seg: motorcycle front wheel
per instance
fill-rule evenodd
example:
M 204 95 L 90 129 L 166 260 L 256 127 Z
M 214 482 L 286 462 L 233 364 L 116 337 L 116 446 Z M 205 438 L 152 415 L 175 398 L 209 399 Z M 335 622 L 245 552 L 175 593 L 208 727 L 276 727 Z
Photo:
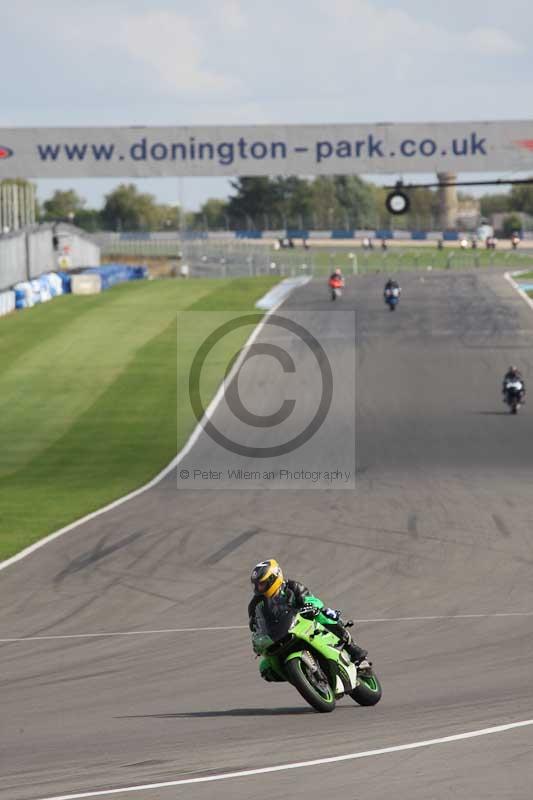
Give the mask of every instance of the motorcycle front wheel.
M 382 696 L 382 686 L 375 672 L 371 671 L 367 673 L 358 675 L 358 685 L 350 694 L 353 700 L 361 706 L 374 706 L 379 702 Z
M 336 704 L 334 692 L 328 682 L 311 669 L 308 665 L 299 658 L 293 658 L 285 664 L 285 671 L 290 682 L 297 690 L 304 699 L 316 710 L 322 713 L 330 712 L 334 710 Z

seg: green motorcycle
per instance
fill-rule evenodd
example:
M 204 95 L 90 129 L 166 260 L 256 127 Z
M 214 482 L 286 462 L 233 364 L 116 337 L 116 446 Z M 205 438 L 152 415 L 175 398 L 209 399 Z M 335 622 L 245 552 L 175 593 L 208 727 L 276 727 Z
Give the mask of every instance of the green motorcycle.
M 379 680 L 372 668 L 358 669 L 344 649 L 342 641 L 326 626 L 327 618 L 320 613 L 323 603 L 317 598 L 309 598 L 311 608 L 300 611 L 291 607 L 284 599 L 273 601 L 266 600 L 256 609 L 255 628 L 252 634 L 252 645 L 255 653 L 262 658 L 260 669 L 262 675 L 266 675 L 268 680 L 291 683 L 308 703 L 319 712 L 330 712 L 334 710 L 337 700 L 347 693 L 360 706 L 372 706 L 378 703 L 382 695 L 382 688 Z

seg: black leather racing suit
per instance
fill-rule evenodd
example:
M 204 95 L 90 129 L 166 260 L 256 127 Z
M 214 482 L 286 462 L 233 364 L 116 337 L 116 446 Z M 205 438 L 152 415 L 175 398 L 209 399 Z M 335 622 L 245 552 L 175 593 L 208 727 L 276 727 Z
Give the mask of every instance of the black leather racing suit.
M 297 581 L 288 579 L 284 583 L 280 590 L 286 594 L 288 602 L 293 608 L 302 608 L 305 604 L 305 598 L 312 595 L 309 589 L 303 584 Z M 262 595 L 254 595 L 249 603 L 248 608 L 249 625 L 251 630 L 254 630 L 255 620 L 255 611 L 257 607 L 264 599 Z

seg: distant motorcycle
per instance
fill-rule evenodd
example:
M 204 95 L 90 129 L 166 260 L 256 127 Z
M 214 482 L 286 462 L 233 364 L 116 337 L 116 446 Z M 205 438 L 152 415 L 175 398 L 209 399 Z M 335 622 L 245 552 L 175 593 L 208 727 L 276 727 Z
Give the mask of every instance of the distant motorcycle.
M 511 414 L 517 414 L 518 411 L 523 402 L 524 396 L 524 386 L 522 381 L 518 379 L 510 380 L 505 383 L 504 392 L 504 400 L 508 405 Z
M 328 282 L 331 292 L 331 300 L 334 301 L 342 296 L 342 291 L 344 287 L 344 279 L 337 277 L 331 277 Z
M 394 311 L 396 307 L 399 302 L 400 296 L 400 288 L 395 287 L 385 289 L 384 294 L 384 298 L 385 302 L 389 307 L 389 311 Z

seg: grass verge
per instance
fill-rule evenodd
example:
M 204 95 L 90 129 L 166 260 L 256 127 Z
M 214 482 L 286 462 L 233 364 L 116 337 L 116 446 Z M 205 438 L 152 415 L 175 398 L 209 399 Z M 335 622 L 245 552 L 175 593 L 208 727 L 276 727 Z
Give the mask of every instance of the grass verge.
M 188 281 L 166 280 L 126 284 L 94 297 L 70 296 L 0 320 L 0 434 L 3 447 L 0 456 L 0 561 L 53 531 L 144 484 L 171 460 L 196 423 L 187 403 L 177 404 L 177 387 L 188 379 L 188 362 L 177 360 L 177 311 L 253 311 L 255 301 L 277 281 L 274 277 L 219 280 L 213 279 Z M 249 331 L 242 329 L 227 341 L 225 351 L 207 367 L 204 391 L 212 394 L 222 378 L 226 362 L 247 337 Z M 187 346 L 192 353 L 206 335 L 199 326 L 188 331 Z

